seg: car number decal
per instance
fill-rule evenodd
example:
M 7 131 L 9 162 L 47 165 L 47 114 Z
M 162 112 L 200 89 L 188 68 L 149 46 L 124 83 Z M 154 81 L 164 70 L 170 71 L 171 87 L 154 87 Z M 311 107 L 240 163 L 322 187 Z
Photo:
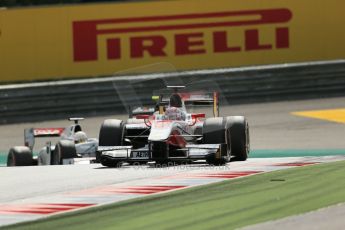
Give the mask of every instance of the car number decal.
M 133 151 L 132 154 L 132 158 L 148 159 L 149 158 L 148 153 L 149 152 L 143 151 Z

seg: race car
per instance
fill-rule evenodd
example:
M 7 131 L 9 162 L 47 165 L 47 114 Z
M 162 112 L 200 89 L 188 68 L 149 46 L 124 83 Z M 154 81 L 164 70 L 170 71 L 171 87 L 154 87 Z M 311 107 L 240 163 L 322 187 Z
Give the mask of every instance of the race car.
M 98 144 L 98 139 L 94 138 L 88 138 L 85 132 L 83 132 L 79 121 L 85 118 L 70 118 L 69 120 L 75 123 L 65 128 L 29 128 L 24 130 L 24 146 L 15 146 L 10 149 L 7 159 L 7 166 L 19 166 L 42 165 L 55 165 L 66 164 L 87 163 L 91 163 L 95 161 Z M 33 156 L 33 151 L 35 143 L 35 138 L 40 138 L 43 137 L 60 137 L 60 140 L 53 146 L 51 141 L 47 141 L 46 145 L 40 149 L 37 156 Z
M 249 152 L 249 128 L 247 120 L 244 116 L 235 116 L 219 117 L 219 107 L 218 92 L 207 93 L 203 92 L 181 92 L 182 87 L 172 86 L 168 88 L 169 95 L 165 92 L 153 97 L 159 100 L 154 110 L 144 109 L 135 109 L 135 117 L 125 121 L 114 119 L 105 120 L 100 128 L 99 143 L 98 151 L 100 152 L 99 160 L 103 166 L 112 167 L 118 167 L 124 162 L 144 162 L 155 161 L 155 163 L 163 165 L 173 163 L 189 162 L 199 160 L 206 160 L 207 163 L 213 165 L 222 165 L 232 160 L 238 160 L 243 161 L 247 159 Z M 213 105 L 213 117 L 205 119 L 205 113 L 187 113 L 186 104 L 191 105 Z M 151 110 L 152 114 L 148 114 Z

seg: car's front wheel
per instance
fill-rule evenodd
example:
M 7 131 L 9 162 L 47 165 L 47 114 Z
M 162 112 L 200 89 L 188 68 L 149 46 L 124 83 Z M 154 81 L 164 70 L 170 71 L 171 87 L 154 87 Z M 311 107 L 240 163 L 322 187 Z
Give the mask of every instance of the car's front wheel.
M 99 146 L 122 146 L 123 144 L 124 128 L 124 122 L 120 120 L 114 119 L 108 119 L 103 122 L 103 123 L 100 129 L 99 138 Z M 122 163 L 116 160 L 109 159 L 109 158 L 102 155 L 100 151 L 97 154 L 97 161 L 99 161 L 103 166 L 110 167 L 121 167 Z
M 226 125 L 225 120 L 221 117 L 218 117 L 214 118 L 209 118 L 205 120 L 203 127 L 203 143 L 206 144 L 222 144 L 221 148 L 220 149 L 217 153 L 206 158 L 207 163 L 211 165 L 223 165 L 230 161 L 231 153 L 231 151 L 230 146 L 231 148 L 230 130 L 226 128 Z
M 230 129 L 231 137 L 231 151 L 234 156 L 233 160 L 238 161 L 245 161 L 248 157 L 250 149 L 249 127 L 247 120 L 242 116 L 230 116 L 226 118 L 227 125 Z

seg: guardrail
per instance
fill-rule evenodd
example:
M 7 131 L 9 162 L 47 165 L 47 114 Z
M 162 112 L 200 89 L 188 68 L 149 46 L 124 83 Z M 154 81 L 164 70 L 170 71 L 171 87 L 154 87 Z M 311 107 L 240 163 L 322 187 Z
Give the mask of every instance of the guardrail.
M 118 114 L 127 112 L 128 106 L 152 103 L 151 99 L 152 91 L 163 88 L 167 85 L 188 85 L 192 88 L 198 90 L 204 89 L 211 90 L 218 90 L 221 95 L 221 104 L 233 104 L 270 101 L 337 96 L 345 96 L 345 60 L 303 63 L 240 68 L 192 71 L 173 73 L 151 74 L 136 76 L 116 76 L 103 78 L 61 81 L 54 82 L 8 85 L 0 86 L 0 124 L 57 119 L 76 116 L 92 116 L 108 114 Z

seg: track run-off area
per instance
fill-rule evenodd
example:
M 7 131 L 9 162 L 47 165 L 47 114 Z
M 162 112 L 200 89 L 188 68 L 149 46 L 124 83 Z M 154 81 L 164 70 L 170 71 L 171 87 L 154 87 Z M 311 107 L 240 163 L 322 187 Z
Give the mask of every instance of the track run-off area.
M 60 214 L 118 202 L 123 202 L 148 196 L 152 197 L 178 190 L 186 191 L 217 182 L 224 183 L 228 182 L 233 184 L 231 188 L 235 189 L 236 185 L 235 181 L 243 180 L 242 177 L 255 178 L 266 172 L 278 171 L 291 168 L 309 168 L 308 175 L 313 172 L 312 168 L 327 162 L 340 162 L 345 160 L 345 126 L 336 110 L 341 111 L 345 106 L 345 98 L 328 98 L 330 99 L 307 100 L 286 102 L 266 103 L 221 107 L 221 115 L 245 115 L 250 123 L 251 146 L 252 151 L 249 159 L 245 162 L 233 162 L 221 167 L 211 167 L 204 164 L 197 164 L 164 168 L 155 168 L 151 166 L 126 166 L 116 169 L 103 167 L 99 164 L 87 165 L 80 165 L 29 167 L 20 167 L 14 168 L 0 167 L 1 182 L 0 207 L 0 225 L 4 225 L 43 218 Z M 3 164 L 7 151 L 11 146 L 23 144 L 23 129 L 30 127 L 63 127 L 68 124 L 68 120 L 37 123 L 8 125 L 0 126 L 0 145 L 1 159 Z M 87 118 L 82 124 L 89 137 L 97 137 L 102 121 L 107 118 L 126 118 L 123 115 L 119 116 L 115 116 Z M 324 206 L 316 207 L 309 205 L 310 209 L 292 213 L 284 212 L 286 216 L 299 213 L 334 204 L 334 200 L 328 202 L 320 203 Z M 285 183 L 286 178 L 274 177 L 261 183 Z M 189 216 L 201 215 L 203 211 L 194 210 Z M 318 197 L 331 196 L 333 194 L 323 194 L 321 189 Z M 269 220 L 259 218 L 257 222 Z M 280 218 L 285 216 L 274 216 L 271 218 Z M 302 170 L 300 177 L 304 179 Z M 42 146 L 38 141 L 37 146 Z M 239 227 L 245 225 L 233 225 Z

